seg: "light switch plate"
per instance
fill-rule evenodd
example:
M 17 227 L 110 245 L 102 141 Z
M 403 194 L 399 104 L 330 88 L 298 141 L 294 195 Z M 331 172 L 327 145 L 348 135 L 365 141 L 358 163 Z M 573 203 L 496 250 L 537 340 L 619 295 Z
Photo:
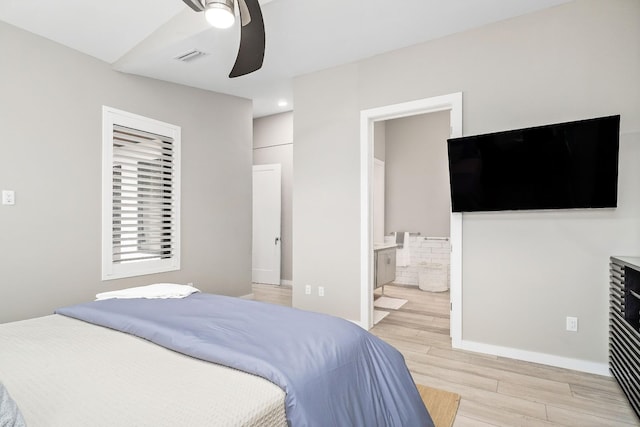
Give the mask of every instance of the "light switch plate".
M 15 203 L 15 192 L 12 190 L 3 190 L 2 193 L 2 204 L 5 205 L 14 205 Z

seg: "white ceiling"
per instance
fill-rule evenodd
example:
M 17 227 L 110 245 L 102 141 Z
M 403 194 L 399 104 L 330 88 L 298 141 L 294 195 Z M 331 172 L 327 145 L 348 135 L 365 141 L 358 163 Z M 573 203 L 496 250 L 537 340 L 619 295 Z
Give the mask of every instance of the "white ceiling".
M 258 117 L 292 109 L 292 77 L 365 58 L 567 2 L 571 0 L 261 0 L 266 32 L 266 50 L 263 69 L 246 76 L 229 80 L 228 74 L 234 64 L 239 38 L 238 24 L 228 31 L 208 27 L 202 13 L 195 13 L 180 0 L 0 0 L 0 20 L 4 21 L 110 63 L 116 70 L 252 99 L 254 103 L 254 116 Z M 174 57 L 192 49 L 200 50 L 208 54 L 185 64 Z M 283 108 L 276 105 L 281 98 L 290 104 Z

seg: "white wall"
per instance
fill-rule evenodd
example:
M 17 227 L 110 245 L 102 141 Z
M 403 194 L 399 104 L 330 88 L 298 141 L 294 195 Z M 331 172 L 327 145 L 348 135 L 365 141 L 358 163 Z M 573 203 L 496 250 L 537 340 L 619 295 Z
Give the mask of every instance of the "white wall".
M 282 201 L 281 212 L 281 279 L 285 281 L 292 281 L 292 196 L 293 162 L 293 111 L 254 119 L 253 160 L 253 165 L 274 164 L 280 164 L 282 185 L 281 192 Z
M 423 236 L 438 237 L 448 237 L 450 233 L 450 200 L 447 149 L 447 139 L 450 133 L 450 111 L 444 111 L 384 121 L 386 125 L 386 147 L 385 234 L 401 231 L 418 232 Z
M 16 206 L 0 206 L 0 322 L 50 314 L 58 307 L 90 300 L 99 292 L 155 282 L 191 282 L 204 291 L 237 296 L 251 293 L 251 219 L 252 105 L 247 100 L 115 72 L 105 63 L 37 36 L 0 22 L 0 131 L 0 188 L 16 190 Z M 182 269 L 175 272 L 102 282 L 100 273 L 101 247 L 101 125 L 103 104 L 180 126 L 182 132 Z
M 622 115 L 619 190 L 619 208 L 612 210 L 464 214 L 463 219 L 463 340 L 603 364 L 607 353 L 608 255 L 637 255 L 640 251 L 640 172 L 637 166 L 640 158 L 640 2 L 636 0 L 578 0 L 571 3 L 361 61 L 296 78 L 294 89 L 296 109 L 294 163 L 294 243 L 295 305 L 359 320 L 360 311 L 359 226 L 359 114 L 360 110 L 462 91 L 464 95 L 464 135 L 468 135 L 613 114 Z M 303 285 L 314 281 L 325 286 L 329 297 L 304 296 Z M 579 316 L 580 332 L 571 333 L 565 331 L 565 316 Z

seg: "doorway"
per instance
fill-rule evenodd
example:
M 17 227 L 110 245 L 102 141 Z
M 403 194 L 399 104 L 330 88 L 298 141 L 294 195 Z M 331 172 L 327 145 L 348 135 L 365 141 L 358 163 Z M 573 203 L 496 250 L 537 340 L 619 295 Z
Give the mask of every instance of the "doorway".
M 373 219 L 373 183 L 374 177 L 373 170 L 374 166 L 373 145 L 374 123 L 381 121 L 441 111 L 449 111 L 450 115 L 451 137 L 457 137 L 462 136 L 462 92 L 366 110 L 361 111 L 361 247 L 361 308 L 360 325 L 367 330 L 373 326 Z M 450 222 L 451 254 L 451 330 L 452 344 L 454 348 L 461 341 L 462 329 L 462 300 L 461 295 L 462 285 L 461 281 L 462 273 L 462 215 L 458 213 L 452 213 Z

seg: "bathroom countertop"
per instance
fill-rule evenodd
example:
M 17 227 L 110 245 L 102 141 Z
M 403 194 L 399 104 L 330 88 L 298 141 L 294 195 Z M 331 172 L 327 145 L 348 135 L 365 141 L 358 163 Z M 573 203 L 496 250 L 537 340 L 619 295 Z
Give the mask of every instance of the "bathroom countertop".
M 386 249 L 398 247 L 396 243 L 384 243 L 382 244 L 374 244 L 373 247 L 374 251 L 376 251 Z

